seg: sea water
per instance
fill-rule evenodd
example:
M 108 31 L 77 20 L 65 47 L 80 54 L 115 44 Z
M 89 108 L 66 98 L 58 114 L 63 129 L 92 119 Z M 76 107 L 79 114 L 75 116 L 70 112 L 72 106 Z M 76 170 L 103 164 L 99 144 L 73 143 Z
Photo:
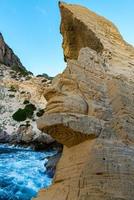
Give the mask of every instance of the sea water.
M 47 187 L 51 184 L 52 180 L 52 179 L 47 176 L 46 170 L 44 166 L 45 162 L 47 162 L 47 159 L 44 159 L 48 156 L 54 155 L 56 152 L 52 151 L 50 152 L 46 152 L 40 151 L 42 152 L 33 151 L 33 150 L 29 148 L 29 149 L 5 145 L 0 145 L 0 200 L 30 200 L 37 195 L 38 191 L 42 188 Z

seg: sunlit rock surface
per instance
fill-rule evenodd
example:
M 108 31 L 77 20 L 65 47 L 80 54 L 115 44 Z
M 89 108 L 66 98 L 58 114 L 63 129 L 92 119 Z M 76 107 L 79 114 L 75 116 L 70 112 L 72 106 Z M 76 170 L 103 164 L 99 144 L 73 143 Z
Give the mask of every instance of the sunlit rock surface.
M 49 189 L 40 191 L 37 199 L 42 200 L 133 200 L 134 192 L 134 161 L 133 157 L 134 153 L 134 48 L 125 42 L 117 29 L 112 23 L 83 7 L 75 5 L 70 5 L 63 3 L 59 4 L 62 18 L 61 25 L 61 32 L 63 36 L 63 46 L 65 59 L 67 62 L 67 66 L 63 73 L 57 76 L 53 81 L 52 86 L 45 91 L 45 96 L 48 101 L 45 114 L 38 122 L 38 128 L 54 137 L 58 141 L 65 145 L 62 156 L 58 164 L 56 173 L 53 184 Z

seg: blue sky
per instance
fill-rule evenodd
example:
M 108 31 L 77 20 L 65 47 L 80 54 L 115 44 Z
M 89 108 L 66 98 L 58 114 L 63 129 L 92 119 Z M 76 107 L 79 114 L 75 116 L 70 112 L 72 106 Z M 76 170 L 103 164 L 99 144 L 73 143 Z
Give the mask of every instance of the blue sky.
M 18 55 L 22 62 L 25 67 L 29 70 L 36 74 L 47 73 L 52 76 L 62 72 L 66 65 L 63 60 L 63 52 L 61 47 L 62 39 L 59 31 L 60 19 L 60 15 L 58 7 L 58 0 L 0 0 L 0 29 L 7 43 L 14 51 Z M 65 2 L 70 3 L 74 3 L 83 5 L 114 22 L 118 27 L 125 40 L 126 40 L 134 46 L 134 0 L 70 0 L 65 0 Z

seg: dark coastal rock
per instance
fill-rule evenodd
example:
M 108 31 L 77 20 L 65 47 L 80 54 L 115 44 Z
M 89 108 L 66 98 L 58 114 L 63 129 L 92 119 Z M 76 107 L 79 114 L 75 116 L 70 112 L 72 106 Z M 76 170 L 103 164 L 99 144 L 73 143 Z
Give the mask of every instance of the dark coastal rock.
M 10 136 L 6 131 L 2 130 L 0 130 L 0 143 L 9 143 L 11 141 L 11 137 Z
M 23 125 L 22 127 L 21 125 L 17 132 L 12 134 L 8 134 L 6 131 L 2 130 L 0 130 L 0 143 L 8 143 L 12 145 L 18 145 L 26 147 L 30 146 L 31 147 L 35 150 L 37 151 L 46 150 L 52 150 L 52 149 L 57 151 L 58 153 L 62 151 L 62 149 L 63 145 L 59 143 L 50 136 L 44 133 L 41 133 L 36 135 L 36 133 L 32 131 L 32 130 L 31 126 L 27 126 Z
M 45 165 L 46 171 L 49 177 L 52 178 L 54 177 L 56 169 L 57 164 L 61 156 L 62 152 L 58 152 L 57 154 L 53 156 L 47 157 L 48 161 Z

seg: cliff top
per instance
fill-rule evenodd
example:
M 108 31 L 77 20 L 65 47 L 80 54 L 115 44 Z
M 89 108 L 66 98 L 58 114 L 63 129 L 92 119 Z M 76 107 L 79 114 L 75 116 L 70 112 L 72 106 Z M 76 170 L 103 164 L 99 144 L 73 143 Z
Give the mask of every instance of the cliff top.
M 79 50 L 83 47 L 89 47 L 94 50 L 98 52 L 102 52 L 105 49 L 109 49 L 114 52 L 116 52 L 118 47 L 119 48 L 123 46 L 124 50 L 132 51 L 133 54 L 134 52 L 134 48 L 126 42 L 124 40 L 119 31 L 113 23 L 101 16 L 100 16 L 86 8 L 82 6 L 70 4 L 65 4 L 67 3 L 60 2 L 59 4 L 61 15 L 61 33 L 63 36 L 63 46 L 65 58 L 65 60 L 68 58 L 73 59 L 77 59 Z M 74 51 L 75 48 L 75 53 Z

